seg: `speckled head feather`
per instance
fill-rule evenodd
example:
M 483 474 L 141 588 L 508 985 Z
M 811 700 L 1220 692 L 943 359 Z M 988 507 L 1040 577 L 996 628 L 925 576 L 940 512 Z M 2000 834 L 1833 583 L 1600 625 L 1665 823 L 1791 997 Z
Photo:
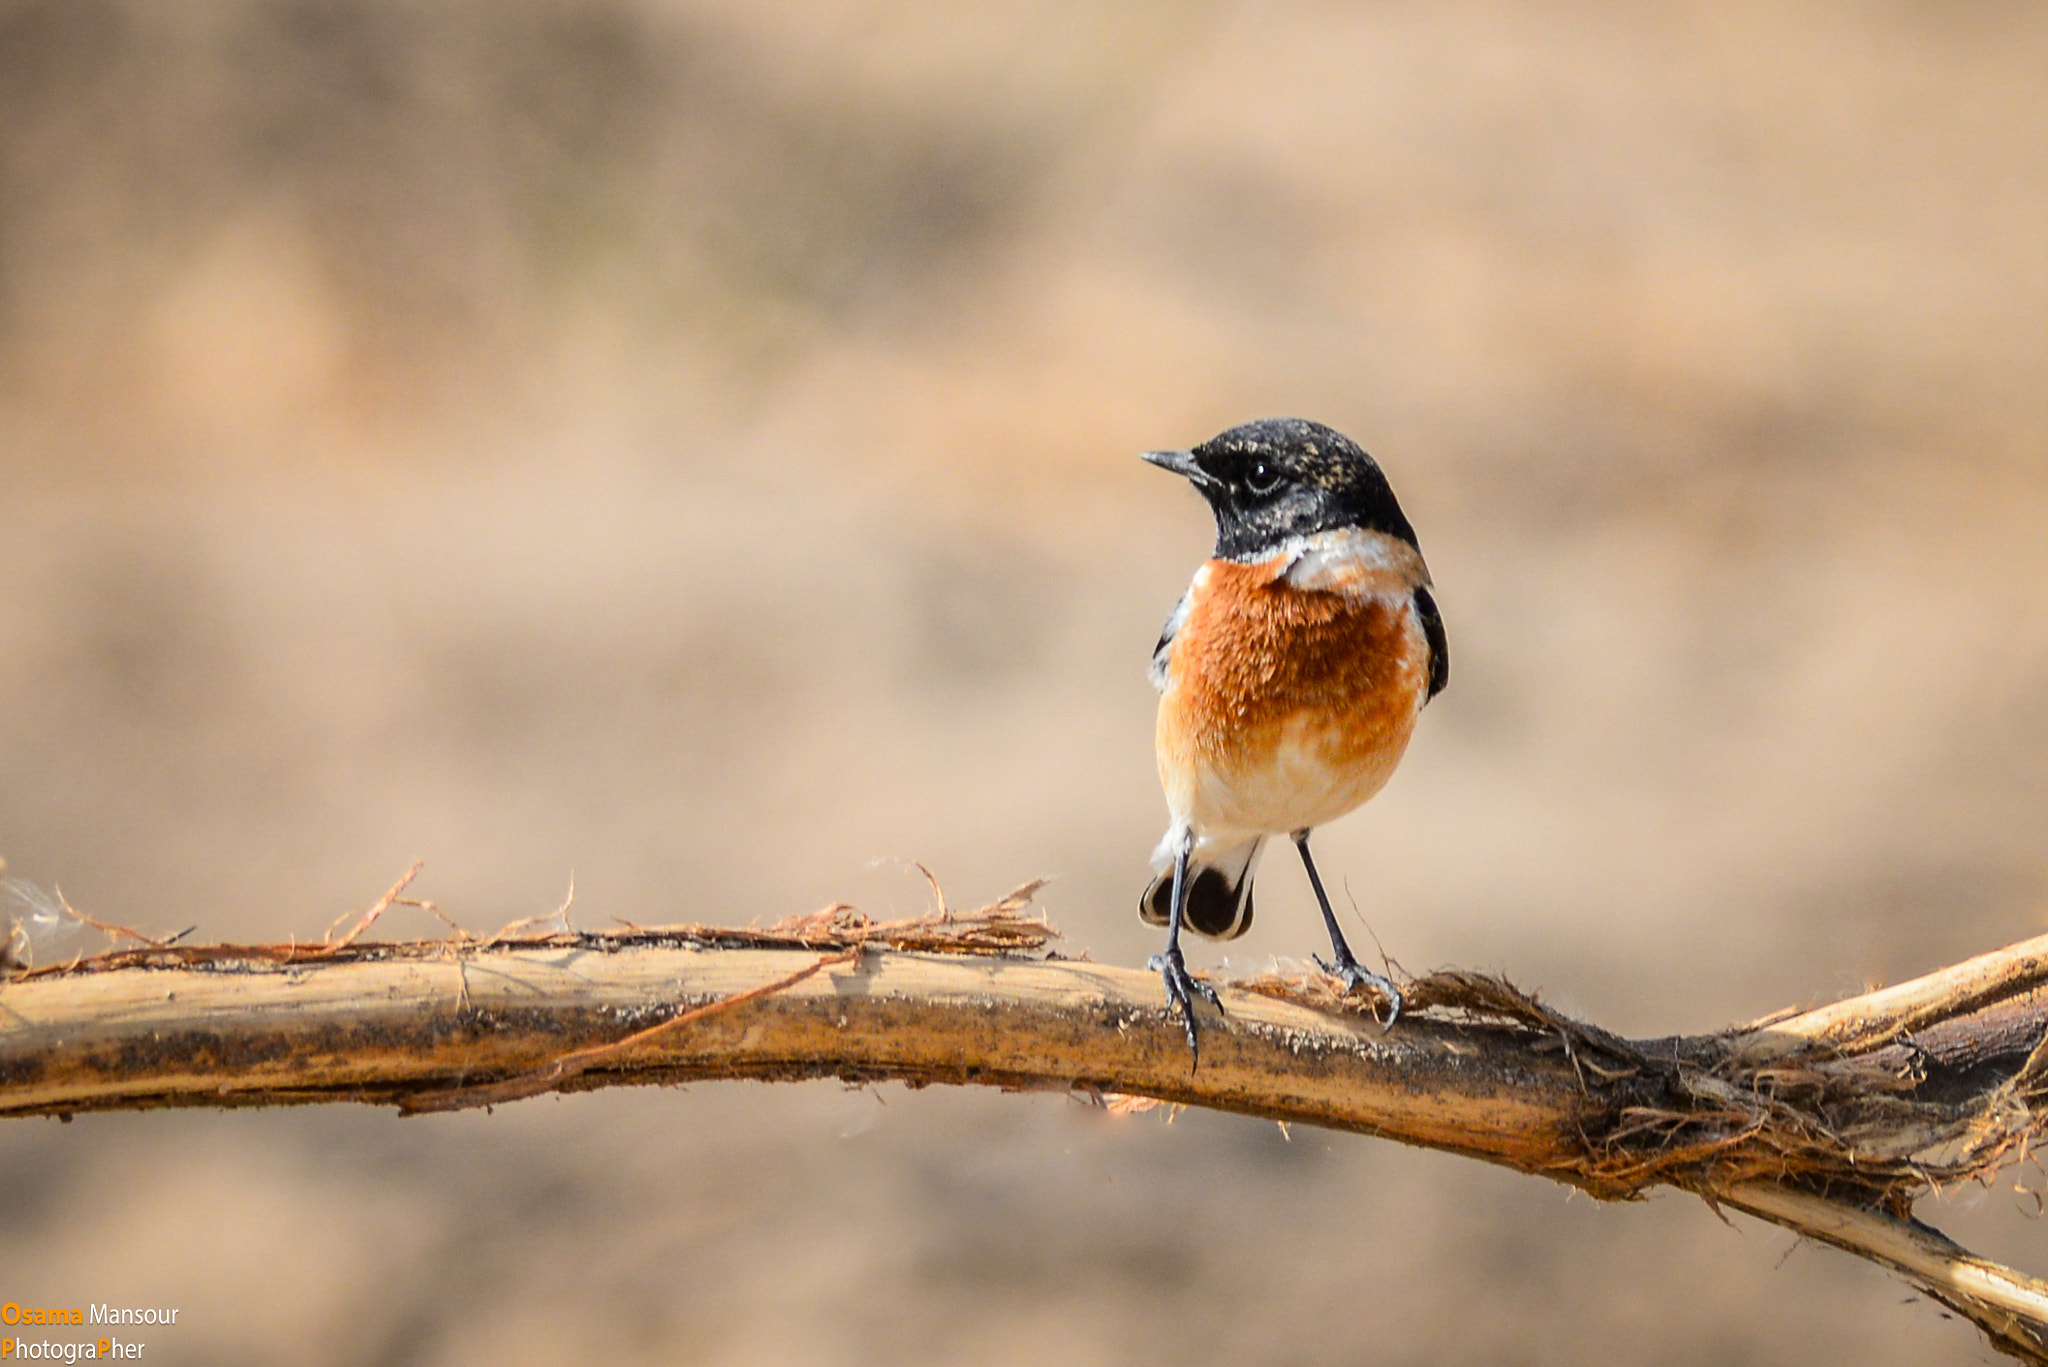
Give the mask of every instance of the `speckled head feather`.
M 1270 555 L 1292 538 L 1350 527 L 1384 533 L 1419 549 L 1414 532 L 1378 464 L 1352 440 L 1322 424 L 1298 418 L 1272 418 L 1236 426 L 1188 451 L 1148 452 L 1146 460 L 1186 476 L 1211 504 L 1218 527 L 1216 558 L 1252 563 Z

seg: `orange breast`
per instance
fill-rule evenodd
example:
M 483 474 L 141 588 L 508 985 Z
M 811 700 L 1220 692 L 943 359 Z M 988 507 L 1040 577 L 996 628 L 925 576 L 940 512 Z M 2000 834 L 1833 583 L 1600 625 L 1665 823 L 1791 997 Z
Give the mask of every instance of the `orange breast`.
M 1406 747 L 1427 688 L 1427 647 L 1406 592 L 1326 592 L 1297 589 L 1279 577 L 1283 560 L 1259 565 L 1211 560 L 1192 592 L 1186 618 L 1176 634 L 1159 719 L 1159 759 L 1170 805 L 1201 829 L 1291 830 L 1319 823 L 1352 808 L 1383 786 Z

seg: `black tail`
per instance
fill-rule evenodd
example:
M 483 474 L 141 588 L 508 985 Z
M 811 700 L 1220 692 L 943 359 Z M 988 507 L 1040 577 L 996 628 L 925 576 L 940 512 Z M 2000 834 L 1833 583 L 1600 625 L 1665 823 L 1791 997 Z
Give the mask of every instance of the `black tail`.
M 1183 913 L 1185 927 L 1209 938 L 1227 940 L 1239 937 L 1249 929 L 1253 918 L 1252 876 L 1264 837 L 1256 837 L 1233 845 L 1199 845 L 1189 863 L 1189 881 Z M 1149 924 L 1164 926 L 1170 921 L 1172 877 L 1171 869 L 1155 878 L 1142 895 L 1139 907 L 1140 918 Z

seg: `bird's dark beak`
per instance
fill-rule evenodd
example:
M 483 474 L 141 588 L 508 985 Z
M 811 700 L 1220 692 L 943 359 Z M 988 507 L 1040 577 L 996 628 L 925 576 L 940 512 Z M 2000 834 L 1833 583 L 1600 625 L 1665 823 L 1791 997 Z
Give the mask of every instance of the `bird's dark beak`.
M 1186 450 L 1163 450 L 1143 453 L 1141 458 L 1147 462 L 1187 478 L 1199 489 L 1208 487 L 1214 483 L 1213 478 L 1197 464 L 1191 452 Z

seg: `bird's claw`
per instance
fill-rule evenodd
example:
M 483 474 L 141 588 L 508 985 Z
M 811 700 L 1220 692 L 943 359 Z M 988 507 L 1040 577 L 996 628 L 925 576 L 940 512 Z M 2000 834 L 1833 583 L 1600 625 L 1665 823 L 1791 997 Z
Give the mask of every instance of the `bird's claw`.
M 1374 1018 L 1384 1031 L 1388 1031 L 1399 1017 L 1405 1003 L 1404 996 L 1391 980 L 1366 968 L 1347 955 L 1333 961 L 1315 955 L 1314 961 L 1321 970 L 1343 981 L 1345 995 L 1362 986 L 1371 988 L 1387 1000 L 1388 1011 L 1383 1021 L 1374 1012 Z
M 1194 1067 L 1199 1065 L 1199 1046 L 1198 1029 L 1192 1006 L 1192 998 L 1201 997 L 1222 1014 L 1223 1009 L 1217 992 L 1213 987 L 1190 974 L 1181 955 L 1177 951 L 1153 956 L 1148 962 L 1148 967 L 1161 973 L 1170 1014 L 1176 1012 L 1181 1016 Z

